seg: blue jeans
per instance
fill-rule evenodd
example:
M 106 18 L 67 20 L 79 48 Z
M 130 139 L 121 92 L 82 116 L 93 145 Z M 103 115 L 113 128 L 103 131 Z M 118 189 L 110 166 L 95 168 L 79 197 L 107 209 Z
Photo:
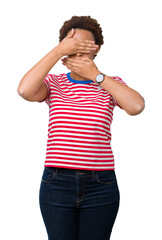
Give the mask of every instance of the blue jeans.
M 118 212 L 120 197 L 115 171 L 113 170 L 100 171 L 84 170 L 50 167 L 45 167 L 44 170 L 40 186 L 39 198 L 40 208 L 48 236 L 48 240 L 109 240 L 114 223 Z

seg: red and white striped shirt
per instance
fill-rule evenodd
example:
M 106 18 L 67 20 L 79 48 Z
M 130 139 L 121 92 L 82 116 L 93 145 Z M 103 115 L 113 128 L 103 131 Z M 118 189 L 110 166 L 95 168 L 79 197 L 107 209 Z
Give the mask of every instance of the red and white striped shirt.
M 119 106 L 114 98 L 104 89 L 91 80 L 82 81 L 71 79 L 70 72 L 58 75 L 52 74 L 48 74 L 43 81 L 45 82 L 48 89 L 48 94 L 45 101 L 49 106 L 49 114 L 48 135 L 46 151 L 45 167 L 56 167 L 87 170 L 114 170 L 114 156 L 111 147 L 111 136 L 110 127 L 113 117 L 113 110 L 115 106 Z M 125 85 L 127 84 L 120 78 L 117 76 L 111 78 Z

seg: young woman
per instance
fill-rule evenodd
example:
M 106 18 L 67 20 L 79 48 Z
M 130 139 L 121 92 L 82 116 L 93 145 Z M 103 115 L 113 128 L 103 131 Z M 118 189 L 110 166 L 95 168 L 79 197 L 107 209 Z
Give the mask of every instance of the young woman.
M 143 97 L 138 92 L 131 88 L 118 76 L 109 76 L 103 73 L 101 68 L 99 70 L 93 61 L 99 51 L 103 41 L 102 29 L 96 20 L 88 16 L 73 16 L 70 20 L 65 21 L 60 31 L 59 44 L 55 47 L 34 66 L 25 75 L 20 82 L 18 88 L 18 92 L 20 96 L 29 101 L 36 101 L 40 102 L 45 101 L 49 107 L 49 116 L 48 135 L 45 164 L 40 187 L 40 207 L 42 215 L 48 235 L 48 240 L 106 240 L 110 239 L 112 228 L 116 218 L 119 206 L 120 196 L 114 166 L 114 156 L 111 147 L 111 137 L 110 126 L 112 122 L 114 106 L 117 106 L 124 110 L 131 115 L 136 115 L 142 112 L 145 106 Z M 55 74 L 48 74 L 49 70 L 64 56 L 62 62 L 70 71 L 69 73 Z

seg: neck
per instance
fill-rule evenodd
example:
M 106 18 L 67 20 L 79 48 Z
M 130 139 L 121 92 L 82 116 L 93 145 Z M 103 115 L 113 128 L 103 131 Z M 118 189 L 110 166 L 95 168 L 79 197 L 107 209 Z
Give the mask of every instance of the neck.
M 88 79 L 84 78 L 76 73 L 72 71 L 70 73 L 70 77 L 75 80 L 77 80 L 84 81 Z

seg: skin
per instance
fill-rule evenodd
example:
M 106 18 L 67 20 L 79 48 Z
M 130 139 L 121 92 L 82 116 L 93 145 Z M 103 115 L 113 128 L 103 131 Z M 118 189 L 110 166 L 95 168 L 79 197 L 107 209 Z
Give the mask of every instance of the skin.
M 71 62 L 76 63 L 72 60 L 79 60 L 78 64 L 83 64 L 79 61 L 84 59 L 81 58 L 87 58 L 93 60 L 95 55 L 99 52 L 101 46 L 97 45 L 96 49 L 93 50 L 88 53 L 78 53 L 71 55 L 67 56 L 70 58 L 63 58 L 62 61 L 65 66 L 67 66 L 68 69 L 71 70 L 70 76 L 74 79 L 86 81 L 85 80 L 89 79 L 77 73 L 77 71 L 73 70 L 69 60 L 71 60 Z M 79 29 L 75 29 L 75 31 L 73 37 L 73 38 L 77 39 L 88 40 L 95 41 L 94 35 L 89 31 L 87 30 Z M 95 62 L 91 62 L 91 68 L 96 70 L 95 71 L 96 73 L 97 68 L 94 63 Z
M 103 89 L 107 90 L 117 101 L 118 104 L 130 115 L 136 115 L 140 113 L 144 110 L 145 106 L 145 102 L 144 99 L 138 92 L 131 88 L 115 81 L 110 77 L 106 75 L 104 80 L 100 85 Z M 76 53 L 62 59 L 62 63 L 71 71 L 70 75 L 73 79 L 85 81 L 85 80 L 90 79 L 94 81 L 95 83 L 95 79 L 98 74 L 102 72 L 103 71 L 98 70 L 98 69 L 93 60 L 95 54 L 96 56 L 100 49 L 100 45 L 96 49 L 88 53 Z M 75 33 L 73 34 L 73 38 L 85 40 L 95 40 L 93 34 L 89 31 L 81 29 L 75 29 Z
M 48 53 L 38 62 L 27 72 L 21 80 L 20 82 L 17 90 L 20 96 L 25 99 L 29 101 L 41 101 L 45 99 L 47 95 L 48 92 L 45 84 L 43 80 L 48 73 L 52 67 L 54 67 L 57 62 L 64 56 L 79 54 L 90 53 L 90 52 L 95 50 L 99 46 L 97 45 L 96 45 L 94 40 L 84 40 L 80 38 L 74 38 L 73 36 L 76 30 L 72 29 L 63 40 Z
M 88 79 L 95 81 L 96 76 L 103 71 L 98 69 L 93 60 L 95 54 L 96 56 L 101 47 L 95 44 L 95 40 L 93 34 L 89 31 L 81 29 L 72 29 L 62 41 L 47 54 L 26 73 L 20 82 L 17 90 L 20 96 L 25 99 L 29 101 L 44 101 L 48 93 L 47 88 L 43 80 L 50 70 L 59 60 L 65 56 L 70 56 L 62 60 L 64 65 L 71 71 L 71 78 L 84 81 Z M 135 90 L 118 82 L 114 80 L 110 77 L 106 75 L 104 81 L 99 85 L 104 89 L 110 93 L 116 100 L 119 105 L 130 115 L 136 115 L 142 112 L 145 106 L 144 98 Z

